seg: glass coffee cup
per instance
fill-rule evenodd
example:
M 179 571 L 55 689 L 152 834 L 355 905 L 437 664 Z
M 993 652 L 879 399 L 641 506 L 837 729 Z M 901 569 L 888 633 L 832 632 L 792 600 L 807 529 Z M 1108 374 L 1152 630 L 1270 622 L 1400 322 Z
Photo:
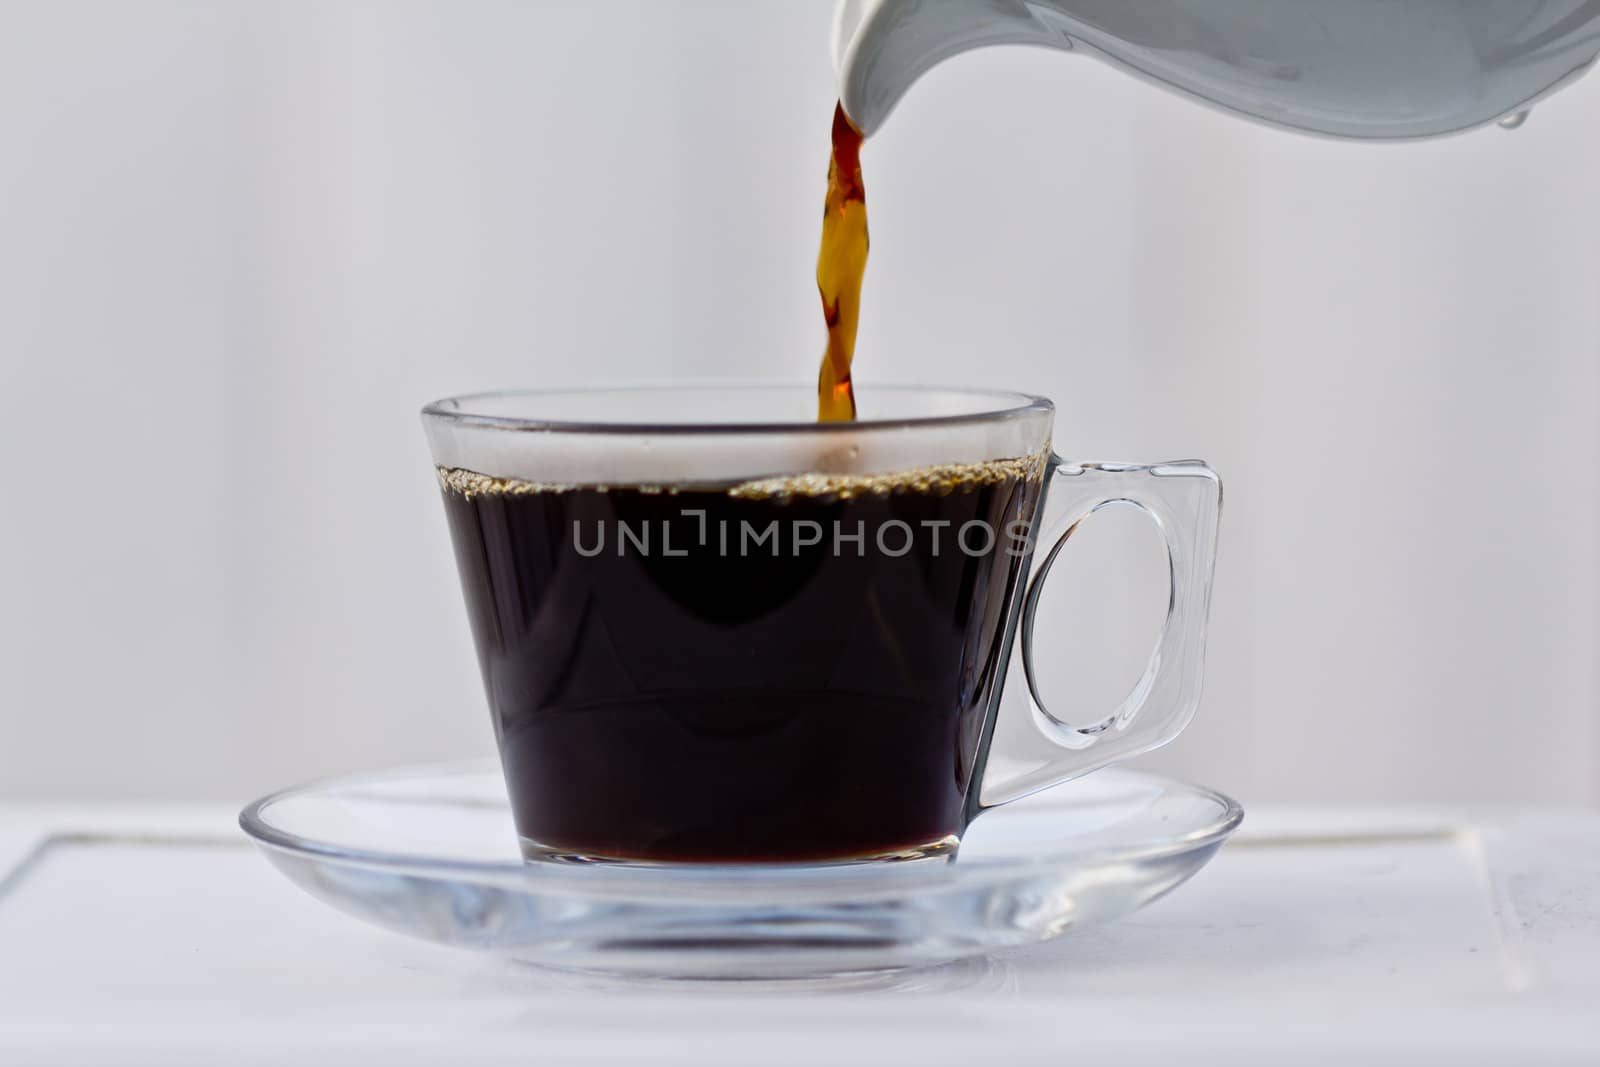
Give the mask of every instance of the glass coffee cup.
M 422 412 L 441 488 L 518 834 L 527 858 L 630 863 L 842 863 L 953 855 L 968 824 L 986 809 L 1166 743 L 1188 723 L 1198 702 L 1221 491 L 1215 473 L 1198 461 L 1143 465 L 1070 463 L 1050 452 L 1053 406 L 1045 398 L 987 390 L 910 387 L 862 388 L 857 422 L 816 423 L 813 390 L 802 386 L 691 384 L 586 390 L 487 393 L 438 401 Z M 1126 699 L 1097 722 L 1068 722 L 1053 714 L 1033 665 L 1048 649 L 1034 624 L 1040 593 L 1073 532 L 1097 509 L 1116 504 L 1136 506 L 1158 526 L 1165 543 L 1170 581 L 1167 615 L 1145 671 Z

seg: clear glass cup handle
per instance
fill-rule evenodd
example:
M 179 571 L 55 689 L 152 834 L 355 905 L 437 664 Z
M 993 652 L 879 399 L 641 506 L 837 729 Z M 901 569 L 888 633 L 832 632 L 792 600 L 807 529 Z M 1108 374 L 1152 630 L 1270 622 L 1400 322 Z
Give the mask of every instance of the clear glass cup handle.
M 1201 461 L 1184 461 L 1152 465 L 1095 464 L 1069 465 L 1053 457 L 1049 471 L 1032 567 L 1022 594 L 1020 630 L 1012 655 L 1011 681 L 1003 694 L 980 789 L 979 807 L 997 805 L 1165 744 L 1180 732 L 1193 716 L 1201 691 L 1204 645 L 1221 500 L 1221 484 L 1216 474 Z M 1040 596 L 1053 566 L 1075 531 L 1095 512 L 1112 505 L 1133 505 L 1154 521 L 1165 541 L 1170 581 L 1168 612 L 1145 670 L 1126 698 L 1104 718 L 1088 723 L 1069 723 L 1051 712 L 1033 666 L 1041 653 L 1035 623 Z

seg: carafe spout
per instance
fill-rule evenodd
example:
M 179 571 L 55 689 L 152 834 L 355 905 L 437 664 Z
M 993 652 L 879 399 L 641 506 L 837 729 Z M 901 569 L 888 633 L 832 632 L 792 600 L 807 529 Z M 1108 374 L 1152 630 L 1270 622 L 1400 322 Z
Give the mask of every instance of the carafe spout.
M 913 83 L 936 64 L 970 49 L 1001 44 L 1031 44 L 1070 49 L 1073 43 L 1062 29 L 1051 24 L 1049 9 L 1016 0 L 933 0 L 841 0 L 835 11 L 832 47 L 842 106 L 856 128 L 868 136 L 875 132 Z

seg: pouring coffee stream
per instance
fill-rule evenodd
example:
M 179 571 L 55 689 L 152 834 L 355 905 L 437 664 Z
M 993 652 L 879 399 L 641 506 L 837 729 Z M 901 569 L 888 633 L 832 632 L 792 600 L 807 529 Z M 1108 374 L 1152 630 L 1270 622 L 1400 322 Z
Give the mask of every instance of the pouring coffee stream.
M 829 337 L 818 385 L 820 421 L 851 420 L 855 414 L 851 367 L 868 242 L 859 157 L 862 140 L 876 131 L 915 81 L 943 60 L 977 48 L 1003 44 L 1030 44 L 1089 55 L 1158 85 L 1234 114 L 1295 131 L 1361 141 L 1391 141 L 1436 137 L 1491 124 L 1517 129 L 1536 102 L 1577 79 L 1600 57 L 1600 0 L 1142 0 L 840 0 L 835 12 L 833 54 L 840 94 L 834 118 L 829 183 L 817 277 Z
M 828 337 L 819 378 L 819 421 L 853 421 L 856 412 L 851 371 L 859 314 L 860 294 L 869 247 L 864 186 L 860 167 L 861 132 L 852 125 L 841 105 L 836 105 L 832 126 L 830 163 L 817 271 L 817 281 Z

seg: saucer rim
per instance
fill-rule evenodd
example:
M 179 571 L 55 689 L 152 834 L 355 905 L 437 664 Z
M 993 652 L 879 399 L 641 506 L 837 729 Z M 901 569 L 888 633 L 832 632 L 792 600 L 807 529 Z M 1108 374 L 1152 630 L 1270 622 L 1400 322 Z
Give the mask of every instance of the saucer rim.
M 498 761 L 488 758 L 400 766 L 318 778 L 271 792 L 244 806 L 237 820 L 242 831 L 264 850 L 374 870 L 413 872 L 434 877 L 445 875 L 481 882 L 582 878 L 591 889 L 608 879 L 636 880 L 643 878 L 682 885 L 723 886 L 757 881 L 769 885 L 786 879 L 810 889 L 849 880 L 859 889 L 859 873 L 917 869 L 926 890 L 960 887 L 973 879 L 991 881 L 1011 870 L 1020 875 L 1068 863 L 1146 862 L 1180 855 L 1224 843 L 1242 824 L 1245 809 L 1235 799 L 1215 789 L 1163 775 L 1121 767 L 1103 768 L 1094 775 L 1129 779 L 1196 795 L 1218 806 L 1219 814 L 1201 826 L 1170 837 L 1142 838 L 1120 844 L 1053 848 L 1030 855 L 978 860 L 970 863 L 910 864 L 725 863 L 636 865 L 584 865 L 530 864 L 519 858 L 484 860 L 387 851 L 313 840 L 273 825 L 267 813 L 274 804 L 299 796 L 355 787 L 368 783 L 454 777 L 500 775 Z M 1072 786 L 1075 779 L 1033 795 L 1049 794 Z M 989 814 L 989 818 L 1005 818 L 1004 806 Z

